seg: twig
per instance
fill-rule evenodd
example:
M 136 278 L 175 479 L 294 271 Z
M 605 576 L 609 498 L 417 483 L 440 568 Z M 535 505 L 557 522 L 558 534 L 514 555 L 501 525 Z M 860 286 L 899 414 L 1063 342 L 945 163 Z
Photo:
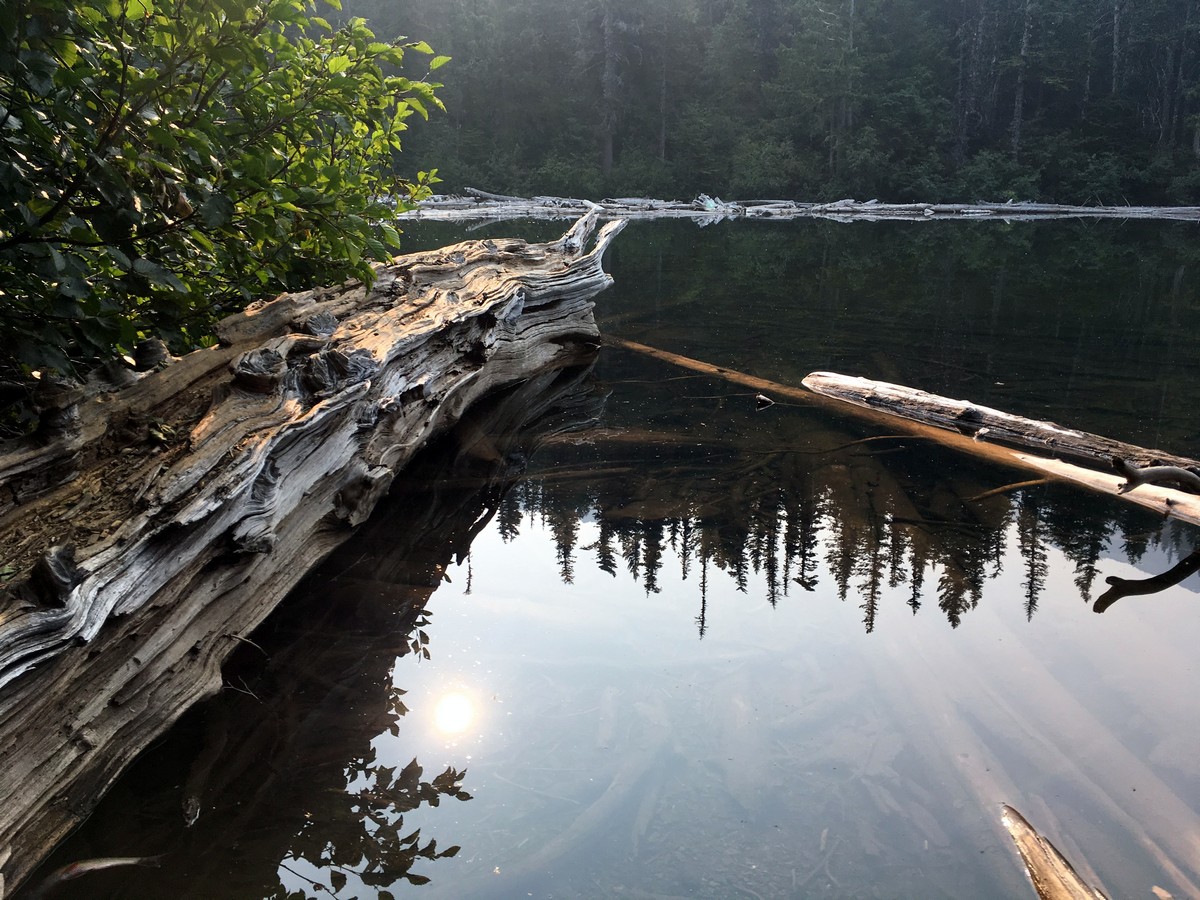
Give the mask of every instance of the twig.
M 971 497 L 965 498 L 965 502 L 978 502 L 996 496 L 1029 487 L 1041 486 L 1050 483 L 1050 479 L 1046 478 L 1039 478 L 1009 484 L 986 491 Z
M 823 871 L 836 885 L 836 881 L 828 871 L 828 864 L 841 842 L 840 836 L 833 840 L 828 850 L 821 859 L 797 885 L 794 892 L 798 894 L 803 892 L 809 883 L 819 874 Z

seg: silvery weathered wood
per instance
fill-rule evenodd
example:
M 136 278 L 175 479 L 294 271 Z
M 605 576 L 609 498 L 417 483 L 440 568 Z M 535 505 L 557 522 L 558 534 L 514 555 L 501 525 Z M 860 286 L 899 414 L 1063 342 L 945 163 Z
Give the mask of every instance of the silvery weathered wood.
M 1133 475 L 1149 464 L 1149 469 L 1193 475 L 1200 470 L 1200 461 L 1133 445 L 1048 422 L 1029 419 L 967 401 L 947 398 L 904 386 L 827 372 L 814 372 L 803 379 L 803 385 L 815 394 L 846 403 L 851 407 L 911 424 L 945 443 L 973 453 L 1126 499 L 1159 513 L 1200 525 L 1200 497 L 1172 478 L 1169 483 L 1153 484 Z
M 706 225 L 733 218 L 778 219 L 818 218 L 839 221 L 902 220 L 918 221 L 971 220 L 1017 221 L 1056 218 L 1091 218 L 1200 220 L 1200 207 L 1086 207 L 1030 202 L 981 203 L 890 203 L 845 199 L 828 203 L 813 203 L 785 200 L 725 201 L 702 194 L 691 202 L 642 198 L 610 198 L 599 201 L 554 197 L 516 198 L 468 188 L 465 196 L 438 196 L 424 202 L 416 209 L 400 214 L 402 218 L 448 221 L 506 220 L 516 218 L 557 219 L 580 215 L 596 207 L 603 218 L 640 219 L 684 218 Z
M 403 257 L 379 268 L 371 288 L 356 284 L 280 296 L 223 321 L 218 344 L 139 375 L 122 388 L 95 381 L 82 388 L 56 389 L 55 427 L 0 455 L 0 558 L 7 580 L 0 601 L 0 861 L 0 878 L 16 884 L 84 814 L 127 763 L 197 699 L 221 687 L 220 665 L 234 645 L 261 621 L 296 582 L 367 517 L 398 471 L 427 440 L 456 421 L 471 403 L 501 385 L 580 360 L 598 345 L 591 298 L 612 281 L 602 270 L 602 254 L 624 223 L 610 222 L 594 235 L 598 214 L 583 217 L 557 242 L 533 245 L 517 240 L 474 241 Z

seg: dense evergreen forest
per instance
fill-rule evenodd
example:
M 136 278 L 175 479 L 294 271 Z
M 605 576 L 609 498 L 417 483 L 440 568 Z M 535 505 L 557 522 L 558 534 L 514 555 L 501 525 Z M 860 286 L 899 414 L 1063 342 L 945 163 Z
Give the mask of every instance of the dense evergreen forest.
M 422 37 L 454 61 L 439 73 L 448 112 L 412 134 L 404 148 L 407 162 L 438 168 L 448 191 L 468 185 L 521 194 L 692 196 L 701 191 L 732 198 L 868 199 L 940 201 L 1035 199 L 1084 204 L 1192 204 L 1200 201 L 1200 0 L 522 0 L 344 0 L 344 14 L 364 16 L 378 34 Z

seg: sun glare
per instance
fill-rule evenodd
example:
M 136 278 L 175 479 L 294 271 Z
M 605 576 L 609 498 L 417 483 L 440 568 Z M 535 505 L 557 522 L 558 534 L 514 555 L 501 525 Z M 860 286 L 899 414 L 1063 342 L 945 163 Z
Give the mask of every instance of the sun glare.
M 449 735 L 461 734 L 469 728 L 475 716 L 475 711 L 472 701 L 466 694 L 459 692 L 453 692 L 445 695 L 437 702 L 434 715 L 436 727 L 443 733 Z

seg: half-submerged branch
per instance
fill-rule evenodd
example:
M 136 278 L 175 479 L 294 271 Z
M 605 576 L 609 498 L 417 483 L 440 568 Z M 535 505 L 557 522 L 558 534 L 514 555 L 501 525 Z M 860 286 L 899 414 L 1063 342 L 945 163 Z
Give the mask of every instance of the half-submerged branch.
M 1094 602 L 1093 611 L 1097 613 L 1103 613 L 1121 598 L 1129 596 L 1149 595 L 1163 591 L 1185 580 L 1200 570 L 1200 550 L 1195 550 L 1167 571 L 1144 579 L 1128 579 L 1117 576 L 1108 576 L 1105 580 L 1110 587 Z
M 96 383 L 57 391 L 51 431 L 0 454 L 0 561 L 7 575 L 0 602 L 0 859 L 0 878 L 18 884 L 42 855 L 81 819 L 126 764 L 195 701 L 220 689 L 222 661 L 309 570 L 354 533 L 418 449 L 458 420 L 471 403 L 502 386 L 588 359 L 599 343 L 591 299 L 612 281 L 602 268 L 602 254 L 623 223 L 599 224 L 593 212 L 551 244 L 530 244 L 517 240 L 472 241 L 399 258 L 377 270 L 375 282 L 284 295 L 223 321 L 219 344 L 141 374 L 123 373 L 124 387 Z

